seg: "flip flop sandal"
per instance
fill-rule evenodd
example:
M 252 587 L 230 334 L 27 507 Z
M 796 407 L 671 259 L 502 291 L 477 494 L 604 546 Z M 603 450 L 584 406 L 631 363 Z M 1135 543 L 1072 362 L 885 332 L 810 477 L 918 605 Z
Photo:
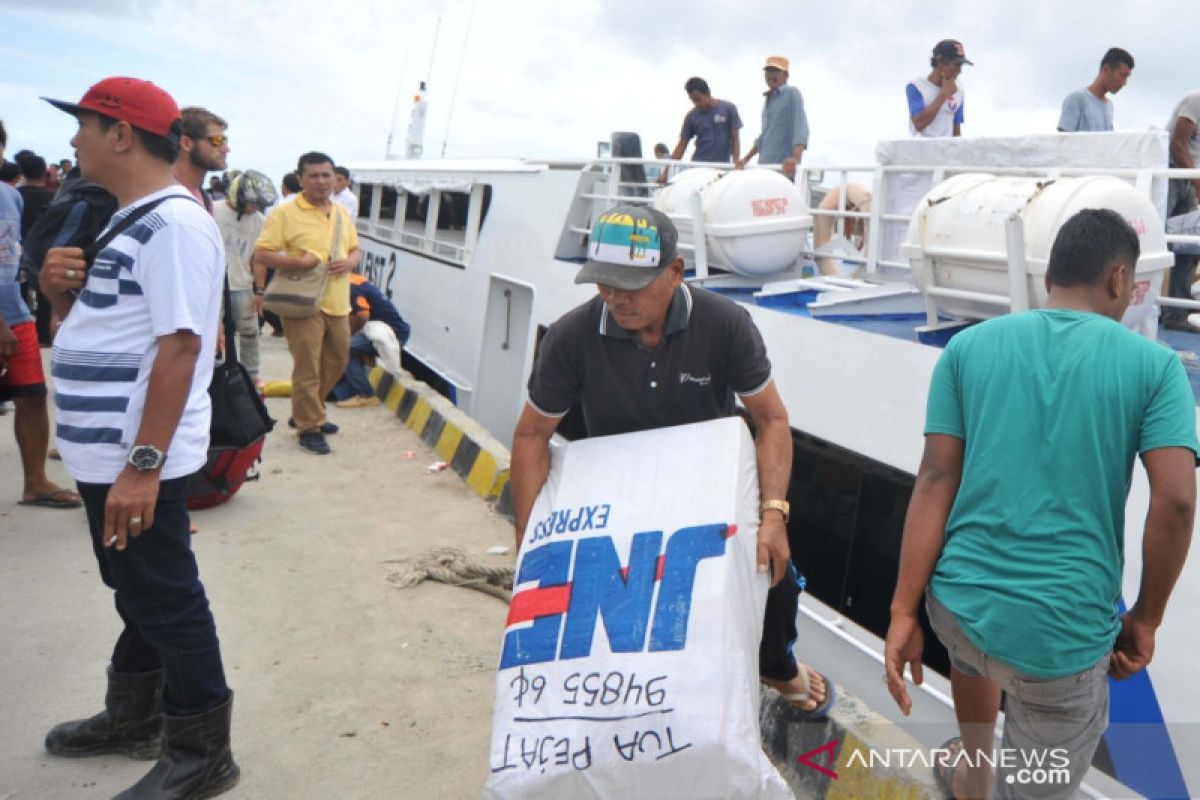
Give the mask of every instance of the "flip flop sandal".
M 82 501 L 76 493 L 68 489 L 60 488 L 43 492 L 28 500 L 22 499 L 18 505 L 60 509 L 70 509 L 82 506 Z M 62 499 L 63 495 L 68 495 L 72 499 Z
M 837 698 L 836 687 L 832 680 L 826 675 L 801 662 L 800 661 L 798 675 L 804 687 L 802 692 L 782 695 L 802 718 L 813 721 L 824 720 Z M 826 691 L 826 698 L 824 702 L 811 709 L 805 709 L 796 704 L 808 701 L 810 691 L 809 674 L 810 670 L 820 676 L 824 680 Z
M 947 740 L 938 749 L 942 751 L 950 751 L 952 755 L 937 761 L 933 767 L 935 780 L 944 792 L 948 800 L 955 800 L 952 786 L 954 771 L 957 765 L 957 754 L 962 751 L 963 744 L 961 736 L 954 736 Z

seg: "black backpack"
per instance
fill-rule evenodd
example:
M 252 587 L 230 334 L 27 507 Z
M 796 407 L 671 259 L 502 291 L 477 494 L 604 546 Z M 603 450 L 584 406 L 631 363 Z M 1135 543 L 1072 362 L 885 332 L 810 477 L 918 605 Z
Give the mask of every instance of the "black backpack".
M 37 286 L 39 273 L 48 250 L 53 247 L 87 247 L 95 241 L 117 209 L 117 199 L 100 186 L 76 175 L 64 181 L 48 206 L 24 237 L 20 268 L 31 285 Z

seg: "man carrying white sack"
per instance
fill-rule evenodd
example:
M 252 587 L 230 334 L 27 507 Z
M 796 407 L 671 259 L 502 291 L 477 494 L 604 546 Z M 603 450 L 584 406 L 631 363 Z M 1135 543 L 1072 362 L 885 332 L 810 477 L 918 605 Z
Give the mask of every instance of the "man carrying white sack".
M 581 404 L 588 436 L 605 436 L 704 421 L 733 415 L 737 396 L 753 419 L 762 503 L 757 548 L 758 570 L 770 573 L 773 587 L 768 594 L 759 663 L 761 681 L 781 692 L 803 715 L 825 717 L 835 697 L 832 682 L 791 655 L 800 585 L 791 563 L 786 523 L 790 508 L 785 499 L 791 471 L 792 442 L 787 413 L 775 387 L 762 337 L 745 310 L 719 295 L 683 284 L 684 264 L 676 249 L 677 231 L 664 213 L 646 207 L 618 206 L 599 215 L 588 246 L 589 260 L 575 278 L 576 283 L 597 283 L 598 295 L 552 323 L 540 345 L 528 386 L 528 399 L 513 435 L 511 482 L 518 551 L 535 500 L 550 471 L 549 441 L 561 420 L 574 405 Z

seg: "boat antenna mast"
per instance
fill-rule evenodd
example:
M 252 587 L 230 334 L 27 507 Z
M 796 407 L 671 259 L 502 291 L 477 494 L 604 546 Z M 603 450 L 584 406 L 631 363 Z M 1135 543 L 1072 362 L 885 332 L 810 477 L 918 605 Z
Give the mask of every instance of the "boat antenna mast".
M 441 150 L 441 157 L 444 158 L 451 129 L 462 71 L 466 56 L 475 8 L 475 0 L 472 0 L 465 33 L 454 85 L 452 92 L 445 134 Z
M 401 101 L 405 94 L 404 85 L 407 74 L 407 68 L 412 49 L 411 36 L 405 48 L 405 54 L 398 86 L 392 111 L 385 150 L 385 159 L 390 160 L 397 157 L 393 148 L 397 122 Z
M 428 103 L 427 99 L 428 93 L 427 80 L 420 82 L 418 93 L 414 96 L 406 143 L 406 159 L 418 159 L 422 157 L 424 150 L 424 137 Z M 431 76 L 432 72 L 442 18 L 442 11 L 439 10 L 435 28 L 427 75 Z

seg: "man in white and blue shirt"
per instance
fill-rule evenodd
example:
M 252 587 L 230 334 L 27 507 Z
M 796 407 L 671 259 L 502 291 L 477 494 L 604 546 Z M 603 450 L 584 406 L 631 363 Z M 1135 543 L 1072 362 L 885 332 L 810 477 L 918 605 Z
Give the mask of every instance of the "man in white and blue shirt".
M 137 759 L 160 757 L 159 763 L 121 798 L 214 796 L 235 785 L 239 773 L 229 748 L 232 694 L 226 683 L 216 630 L 191 546 L 186 499 L 187 480 L 206 462 L 211 410 L 209 396 L 224 274 L 224 251 L 212 216 L 171 175 L 181 136 L 180 110 L 167 92 L 143 80 L 111 77 L 91 87 L 79 102 L 48 101 L 77 118 L 79 127 L 72 141 L 84 177 L 106 188 L 118 199 L 118 208 L 91 264 L 80 248 L 50 248 L 40 271 L 41 288 L 64 322 L 55 341 L 50 370 L 56 386 L 57 446 L 83 497 L 101 577 L 115 592 L 116 608 L 124 624 L 110 660 L 105 710 L 91 718 L 59 724 L 46 736 L 45 746 L 53 754 L 72 757 L 121 752 Z
M 937 43 L 933 49 L 930 62 L 932 69 L 928 76 L 916 78 L 906 85 L 910 132 L 913 136 L 930 138 L 957 137 L 961 135 L 961 127 L 964 121 L 964 91 L 957 81 L 963 64 L 974 65 L 966 59 L 962 42 L 948 39 Z

